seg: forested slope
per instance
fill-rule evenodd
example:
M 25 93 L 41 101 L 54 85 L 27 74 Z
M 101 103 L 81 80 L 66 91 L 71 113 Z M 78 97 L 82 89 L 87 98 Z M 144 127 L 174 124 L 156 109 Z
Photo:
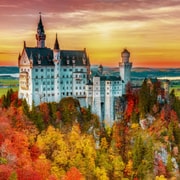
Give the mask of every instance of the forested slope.
M 125 179 L 133 180 L 142 179 L 147 180 L 158 179 L 178 179 L 179 175 L 180 161 L 179 148 L 180 150 L 180 128 L 179 124 L 180 120 L 180 100 L 171 92 L 167 100 L 162 102 L 156 100 L 159 93 L 160 83 L 153 84 L 151 90 L 146 81 L 144 81 L 141 88 L 134 90 L 129 84 L 124 100 L 125 107 L 121 120 L 115 122 L 112 128 L 107 125 L 100 123 L 97 116 L 91 112 L 91 109 L 82 108 L 77 100 L 70 97 L 62 99 L 59 103 L 43 103 L 37 107 L 33 106 L 31 111 L 26 102 L 17 98 L 17 92 L 9 91 L 6 96 L 1 97 L 0 108 L 0 180 L 14 179 L 23 180 L 54 180 L 58 179 L 69 180 L 92 179 L 103 180 L 110 179 L 114 180 Z

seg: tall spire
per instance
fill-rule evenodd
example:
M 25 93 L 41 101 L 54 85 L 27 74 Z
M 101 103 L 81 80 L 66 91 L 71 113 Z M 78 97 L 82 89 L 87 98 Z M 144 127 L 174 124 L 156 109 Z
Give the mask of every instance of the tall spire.
M 37 47 L 40 48 L 44 48 L 45 46 L 45 41 L 46 37 L 43 24 L 42 22 L 41 13 L 40 11 L 39 15 L 40 13 L 40 17 L 37 29 L 36 39 L 37 41 Z
M 54 47 L 54 49 L 59 50 L 59 45 L 57 36 L 57 32 L 56 34 L 56 37 Z
M 41 13 L 42 12 L 39 12 L 40 16 L 39 22 L 38 25 L 38 29 L 36 30 L 39 30 L 44 33 L 44 27 L 42 22 Z

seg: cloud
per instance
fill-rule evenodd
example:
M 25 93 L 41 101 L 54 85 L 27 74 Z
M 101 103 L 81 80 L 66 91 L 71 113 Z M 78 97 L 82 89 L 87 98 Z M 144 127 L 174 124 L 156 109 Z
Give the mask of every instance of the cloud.
M 0 8 L 17 8 L 17 5 L 5 4 L 0 4 Z
M 10 52 L 0 51 L 0 55 L 10 55 L 8 54 L 12 55 L 16 55 L 18 53 L 16 52 Z

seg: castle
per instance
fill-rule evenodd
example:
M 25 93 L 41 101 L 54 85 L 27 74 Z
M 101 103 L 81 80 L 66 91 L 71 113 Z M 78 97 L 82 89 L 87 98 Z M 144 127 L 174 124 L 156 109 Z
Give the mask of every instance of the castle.
M 132 64 L 129 60 L 131 54 L 125 49 L 121 54 L 122 60 L 119 64 L 119 76 L 111 76 L 103 74 L 103 67 L 101 64 L 98 70 L 93 76 L 91 73 L 90 61 L 87 55 L 86 49 L 80 50 L 62 50 L 59 44 L 57 34 L 55 40 L 54 49 L 47 48 L 45 45 L 46 36 L 43 25 L 41 15 L 38 24 L 36 36 L 37 46 L 35 47 L 27 47 L 25 41 L 22 53 L 20 54 L 18 59 L 19 73 L 19 98 L 25 99 L 30 106 L 33 104 L 38 105 L 43 102 L 59 102 L 62 98 L 70 96 L 78 99 L 80 103 L 81 107 L 91 107 L 93 113 L 96 113 L 99 117 L 101 121 L 104 121 L 109 124 L 112 124 L 117 118 L 115 107 L 115 101 L 125 93 L 125 86 L 130 80 L 130 76 Z

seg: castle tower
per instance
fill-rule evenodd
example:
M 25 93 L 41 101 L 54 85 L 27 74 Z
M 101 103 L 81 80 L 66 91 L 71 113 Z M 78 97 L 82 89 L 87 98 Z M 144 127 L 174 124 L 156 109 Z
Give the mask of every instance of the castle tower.
M 57 35 L 56 33 L 56 37 L 54 45 L 53 54 L 54 67 L 54 93 L 56 101 L 60 101 L 61 96 L 59 95 L 61 95 L 60 86 L 60 80 L 59 82 L 60 76 L 60 51 L 59 44 L 57 36 Z
M 36 37 L 37 43 L 37 47 L 40 48 L 44 48 L 45 46 L 45 41 L 46 37 L 43 24 L 42 25 L 41 13 L 40 15 L 40 19 L 38 24 Z
M 130 54 L 130 53 L 127 49 L 123 49 L 125 50 L 121 53 L 122 60 L 123 61 L 119 63 L 120 73 L 121 79 L 124 81 L 125 85 L 129 82 L 131 78 L 131 74 L 132 62 L 129 62 Z

